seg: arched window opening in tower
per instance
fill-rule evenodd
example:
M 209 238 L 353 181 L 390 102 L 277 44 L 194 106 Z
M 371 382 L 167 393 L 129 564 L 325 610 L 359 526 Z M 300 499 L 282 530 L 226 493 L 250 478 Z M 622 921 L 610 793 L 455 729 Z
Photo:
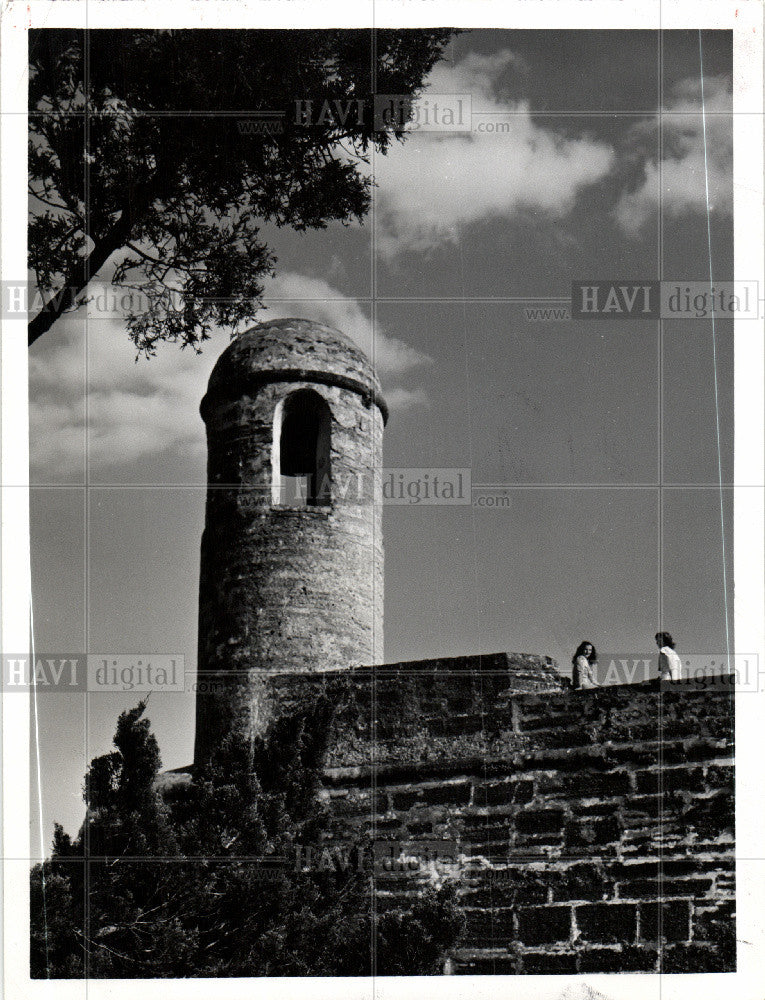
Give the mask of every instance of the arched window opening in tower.
M 331 413 L 328 405 L 318 393 L 305 388 L 292 394 L 284 401 L 279 442 L 279 488 L 280 504 L 288 506 L 315 506 L 328 505 L 331 501 L 330 478 L 330 455 Z

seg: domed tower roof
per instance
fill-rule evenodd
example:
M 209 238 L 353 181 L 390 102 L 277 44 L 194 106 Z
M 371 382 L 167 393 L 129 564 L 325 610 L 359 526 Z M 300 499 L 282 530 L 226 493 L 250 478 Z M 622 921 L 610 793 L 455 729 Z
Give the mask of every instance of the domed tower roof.
M 376 404 L 387 422 L 388 410 L 381 393 L 380 383 L 368 358 L 352 340 L 338 330 L 314 321 L 297 318 L 268 320 L 237 336 L 220 356 L 210 376 L 207 394 L 202 402 L 201 411 L 204 418 L 213 401 L 253 394 L 261 385 L 271 382 L 317 382 L 354 391 L 363 397 L 367 405 Z

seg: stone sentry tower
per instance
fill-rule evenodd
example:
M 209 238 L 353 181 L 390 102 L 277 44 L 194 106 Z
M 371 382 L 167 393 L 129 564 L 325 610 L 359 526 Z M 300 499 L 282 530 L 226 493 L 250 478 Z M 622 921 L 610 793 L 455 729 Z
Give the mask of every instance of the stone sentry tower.
M 383 427 L 388 415 L 372 365 L 360 349 L 340 331 L 303 319 L 283 319 L 262 323 L 236 338 L 223 353 L 213 369 L 201 408 L 208 439 L 208 492 L 201 550 L 195 763 L 202 763 L 228 732 L 239 730 L 250 739 L 266 726 L 268 713 L 265 682 L 274 673 L 307 673 L 381 662 L 383 627 L 383 557 L 380 496 Z

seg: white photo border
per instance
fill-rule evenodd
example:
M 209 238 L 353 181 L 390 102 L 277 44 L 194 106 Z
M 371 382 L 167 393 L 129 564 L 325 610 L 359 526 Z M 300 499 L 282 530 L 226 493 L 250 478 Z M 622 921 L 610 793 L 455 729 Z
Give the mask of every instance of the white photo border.
M 26 234 L 27 30 L 31 27 L 191 27 L 407 27 L 440 26 L 527 29 L 730 29 L 734 34 L 734 221 L 735 279 L 763 281 L 765 237 L 763 212 L 763 0 L 481 0 L 386 0 L 318 3 L 301 0 L 153 0 L 5 0 L 1 17 L 2 275 L 26 274 Z M 765 860 L 762 844 L 764 812 L 760 771 L 765 691 L 736 694 L 737 973 L 697 975 L 619 974 L 564 976 L 484 976 L 448 977 L 351 979 L 257 979 L 257 993 L 264 1000 L 291 998 L 301 993 L 315 1000 L 334 998 L 420 998 L 424 987 L 436 998 L 492 998 L 506 990 L 517 1000 L 559 997 L 570 984 L 585 982 L 612 999 L 713 1000 L 726 995 L 742 1000 L 761 1000 L 765 972 Z M 736 650 L 757 654 L 765 662 L 764 464 L 763 457 L 765 342 L 762 320 L 735 323 L 734 621 Z M 3 811 L 2 815 L 4 980 L 8 998 L 133 998 L 137 980 L 42 981 L 29 979 L 29 696 L 16 695 L 2 704 Z M 2 383 L 2 610 L 0 646 L 6 650 L 27 648 L 30 626 L 28 387 L 26 316 L 3 320 L 0 360 Z M 252 979 L 140 980 L 142 1000 L 217 997 L 238 1000 L 253 989 Z

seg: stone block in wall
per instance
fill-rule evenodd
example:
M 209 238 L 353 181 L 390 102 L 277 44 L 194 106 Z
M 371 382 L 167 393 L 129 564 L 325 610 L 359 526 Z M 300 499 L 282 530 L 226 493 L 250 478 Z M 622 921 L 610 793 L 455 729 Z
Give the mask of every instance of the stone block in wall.
M 501 816 L 488 815 L 484 816 L 479 815 L 475 816 L 467 815 L 461 829 L 462 836 L 466 843 L 480 846 L 485 844 L 502 842 L 507 848 L 512 831 L 507 819 Z
M 682 961 L 699 957 L 704 960 L 707 971 L 730 971 L 736 969 L 736 941 L 735 900 L 722 901 L 714 905 L 706 905 L 710 902 L 705 900 L 700 905 L 697 901 L 692 914 L 692 941 L 714 947 L 714 954 L 696 952 L 683 956 L 673 956 L 672 961 L 678 964 Z
M 675 941 L 687 941 L 690 937 L 690 903 L 686 901 L 674 900 L 667 902 L 644 902 L 640 904 L 640 937 L 644 942 Z
M 727 792 L 722 792 L 706 798 L 696 798 L 682 814 L 682 820 L 685 825 L 695 830 L 698 835 L 706 839 L 716 838 L 725 833 L 733 831 L 735 819 L 735 809 L 733 796 Z
M 704 721 L 703 726 L 707 736 L 711 738 L 726 741 L 730 750 L 732 750 L 734 743 L 734 736 L 732 722 L 732 711 L 730 717 L 710 718 Z
M 494 955 L 489 955 L 478 953 L 471 954 L 467 953 L 458 956 L 456 964 L 455 973 L 461 975 L 514 975 L 520 971 L 520 959 L 517 955 L 505 953 Z
M 713 790 L 723 789 L 733 794 L 735 787 L 735 767 L 732 765 L 713 765 L 708 767 L 706 771 L 706 784 L 708 789 Z
M 607 745 L 607 758 L 615 764 L 627 767 L 632 771 L 641 768 L 649 768 L 658 765 L 659 748 L 656 740 L 641 743 L 635 742 L 612 744 Z M 679 746 L 683 746 L 682 741 Z
M 635 783 L 636 791 L 640 794 L 658 794 L 678 791 L 697 792 L 703 791 L 705 787 L 703 769 L 699 767 L 689 769 L 682 766 L 664 767 L 636 772 Z
M 656 970 L 659 952 L 655 949 L 621 945 L 609 947 L 589 947 L 578 952 L 578 972 L 583 973 L 621 973 L 626 971 L 633 972 L 652 972 Z
M 473 797 L 473 805 L 477 807 L 486 807 L 529 803 L 534 798 L 534 781 L 527 779 L 518 780 L 513 777 L 505 781 L 481 784 L 476 784 Z
M 614 765 L 609 761 L 607 747 L 587 745 L 580 747 L 570 747 L 555 749 L 529 749 L 519 753 L 515 762 L 516 769 L 525 773 L 534 772 L 586 772 L 609 771 Z
M 593 851 L 601 853 L 608 853 L 603 849 L 609 846 L 613 848 L 614 842 L 618 841 L 620 836 L 620 826 L 617 817 L 583 817 L 566 823 L 565 832 L 565 840 L 566 846 L 580 853 L 586 851 Z
M 518 940 L 527 945 L 537 945 L 550 944 L 569 941 L 571 934 L 571 906 L 557 906 L 524 907 L 518 910 Z
M 732 851 L 726 867 L 721 864 L 716 876 L 716 896 L 722 900 L 735 897 L 736 885 L 735 860 Z
M 516 940 L 515 917 L 515 911 L 511 908 L 496 907 L 489 909 L 479 909 L 467 908 L 463 911 L 466 919 L 466 926 L 463 943 L 468 946 L 472 945 L 492 948 L 508 946 Z
M 619 821 L 625 825 L 623 818 L 623 802 L 621 798 L 601 800 L 573 800 L 567 804 L 573 817 L 593 817 L 597 818 L 612 817 L 619 817 Z
M 708 762 L 727 755 L 727 747 L 725 741 L 708 739 L 695 739 L 670 743 L 663 742 L 659 747 L 661 762 L 666 766 L 677 764 L 687 764 Z M 659 758 L 655 761 L 659 765 Z
M 521 970 L 524 974 L 539 975 L 566 975 L 575 974 L 577 970 L 577 953 L 572 951 L 566 952 L 531 952 L 527 951 L 523 953 Z
M 578 935 L 578 939 L 592 943 L 608 943 L 615 942 L 632 943 L 636 940 L 637 910 L 636 905 L 617 902 L 612 903 L 584 904 L 575 907 L 574 914 Z
M 607 868 L 610 876 L 620 883 L 632 880 L 657 880 L 661 878 L 675 878 L 697 874 L 716 868 L 717 862 L 713 861 L 705 862 L 689 857 L 674 858 L 670 857 L 656 858 L 650 859 L 642 859 L 638 861 L 622 861 L 608 864 Z
M 565 798 L 595 798 L 601 796 L 623 796 L 631 791 L 630 773 L 624 770 L 592 774 L 587 771 L 571 772 L 561 772 L 556 774 L 540 776 L 537 786 L 540 793 L 554 792 Z
M 506 866 L 502 868 L 485 868 L 476 870 L 470 880 L 470 887 L 464 890 L 460 898 L 465 906 L 488 908 L 499 907 L 510 907 L 522 904 L 542 904 L 548 901 L 551 875 L 557 874 L 545 870 L 542 865 Z
M 404 825 L 408 833 L 413 837 L 432 836 L 434 829 L 434 821 L 416 819 L 414 820 L 407 819 Z
M 379 792 L 373 792 L 369 789 L 356 788 L 327 792 L 321 798 L 334 815 L 339 817 L 348 816 L 360 817 L 385 814 L 388 808 L 387 794 Z
M 405 811 L 420 805 L 434 805 L 457 806 L 466 805 L 470 802 L 471 786 L 466 780 L 457 782 L 446 782 L 430 785 L 420 785 L 401 790 L 392 790 L 391 795 L 393 809 Z
M 564 812 L 560 809 L 548 809 L 544 810 L 528 810 L 517 813 L 515 817 L 515 828 L 519 833 L 528 834 L 559 834 L 563 832 L 564 818 Z
M 595 901 L 613 898 L 614 890 L 614 883 L 606 874 L 602 865 L 587 862 L 570 865 L 560 870 L 560 868 L 553 869 L 549 874 L 553 902 L 590 900 Z
M 654 880 L 639 880 L 619 883 L 619 899 L 639 900 L 664 899 L 672 897 L 686 897 L 690 898 L 706 896 L 712 888 L 714 883 L 712 878 L 701 879 L 697 878 L 678 879 L 658 878 Z
M 672 807 L 672 802 L 668 796 L 650 795 L 633 795 L 625 801 L 623 811 L 625 817 L 635 817 L 633 823 L 645 824 L 647 819 L 655 822 L 661 813 Z
M 688 943 L 668 946 L 660 950 L 660 971 L 664 973 L 688 973 L 692 974 L 733 972 L 736 968 L 735 944 L 731 947 L 725 947 L 703 944 Z

